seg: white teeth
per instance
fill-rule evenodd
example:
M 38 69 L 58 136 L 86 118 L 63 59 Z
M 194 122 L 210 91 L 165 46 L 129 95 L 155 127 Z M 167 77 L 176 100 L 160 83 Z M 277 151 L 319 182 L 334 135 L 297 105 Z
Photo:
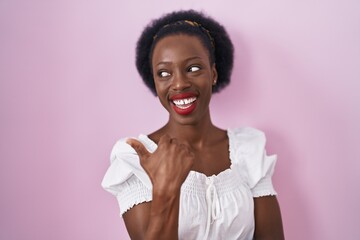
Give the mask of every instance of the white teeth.
M 181 99 L 173 100 L 173 103 L 178 106 L 181 107 L 181 106 L 193 103 L 196 99 L 196 97 L 191 97 L 193 98 Z
M 183 105 L 184 104 L 184 100 L 173 100 L 174 104 L 177 105 Z

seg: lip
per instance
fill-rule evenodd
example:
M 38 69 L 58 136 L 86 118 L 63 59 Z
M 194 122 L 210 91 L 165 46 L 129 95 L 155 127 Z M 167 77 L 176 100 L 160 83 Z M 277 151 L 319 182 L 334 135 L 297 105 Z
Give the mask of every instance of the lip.
M 169 97 L 171 98 L 168 98 L 172 101 L 173 100 L 182 99 L 194 97 L 197 97 L 198 95 L 194 93 L 189 92 L 187 93 L 176 94 Z
M 197 105 L 197 100 L 194 102 L 188 107 L 183 109 L 176 106 L 173 102 L 173 100 L 183 99 L 195 97 L 197 98 L 198 96 L 198 94 L 187 92 L 188 93 L 183 93 L 177 94 L 170 96 L 170 102 L 174 111 L 178 114 L 181 115 L 188 115 L 192 113 L 195 109 Z
M 183 109 L 179 108 L 174 104 L 172 102 L 172 107 L 176 113 L 180 114 L 181 115 L 188 115 L 192 113 L 195 109 L 197 104 L 196 100 L 195 102 L 191 104 L 188 108 Z

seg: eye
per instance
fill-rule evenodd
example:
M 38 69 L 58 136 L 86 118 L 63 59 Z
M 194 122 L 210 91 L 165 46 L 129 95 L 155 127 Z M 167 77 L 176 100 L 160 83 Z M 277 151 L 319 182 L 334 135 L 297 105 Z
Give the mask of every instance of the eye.
M 188 70 L 190 72 L 195 72 L 200 70 L 201 68 L 198 66 L 190 66 Z
M 163 71 L 159 71 L 158 74 L 158 76 L 163 78 L 166 77 L 170 76 L 171 74 L 169 72 Z

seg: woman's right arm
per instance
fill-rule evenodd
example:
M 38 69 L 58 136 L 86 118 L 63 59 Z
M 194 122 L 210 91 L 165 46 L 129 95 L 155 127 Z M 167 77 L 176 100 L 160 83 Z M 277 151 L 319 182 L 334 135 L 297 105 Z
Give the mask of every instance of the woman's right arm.
M 180 193 L 181 185 L 185 180 L 192 166 L 194 159 L 194 155 L 189 147 L 183 144 L 178 143 L 176 139 L 171 139 L 167 136 L 163 136 L 159 141 L 157 150 L 153 153 L 148 152 L 141 142 L 133 139 L 128 140 L 128 144 L 132 146 L 138 154 L 140 158 L 140 163 L 149 176 L 153 186 L 152 193 L 152 201 L 147 203 L 142 203 L 135 206 L 126 212 L 123 216 L 127 229 L 131 239 L 178 239 L 178 221 L 179 215 Z

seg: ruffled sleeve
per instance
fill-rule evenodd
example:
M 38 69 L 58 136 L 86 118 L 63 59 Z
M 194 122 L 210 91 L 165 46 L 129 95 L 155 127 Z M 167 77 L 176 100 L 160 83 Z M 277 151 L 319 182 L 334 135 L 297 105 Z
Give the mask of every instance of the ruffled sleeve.
M 275 155 L 268 156 L 265 149 L 266 139 L 265 135 L 263 132 L 253 128 L 239 128 L 233 130 L 232 133 L 233 143 L 230 149 L 233 155 L 233 164 L 237 164 L 242 169 L 241 171 L 244 176 L 244 178 L 247 182 L 252 193 L 253 197 L 258 197 L 271 195 L 275 195 L 277 194 L 272 184 L 272 176 L 274 172 L 277 156 Z
M 107 191 L 116 196 L 120 207 L 120 213 L 121 215 L 135 205 L 144 202 L 152 201 L 152 185 L 148 176 L 141 166 L 138 155 L 132 147 L 126 143 L 126 139 L 120 139 L 114 146 L 111 152 L 110 159 L 110 165 L 106 172 L 101 185 Z

